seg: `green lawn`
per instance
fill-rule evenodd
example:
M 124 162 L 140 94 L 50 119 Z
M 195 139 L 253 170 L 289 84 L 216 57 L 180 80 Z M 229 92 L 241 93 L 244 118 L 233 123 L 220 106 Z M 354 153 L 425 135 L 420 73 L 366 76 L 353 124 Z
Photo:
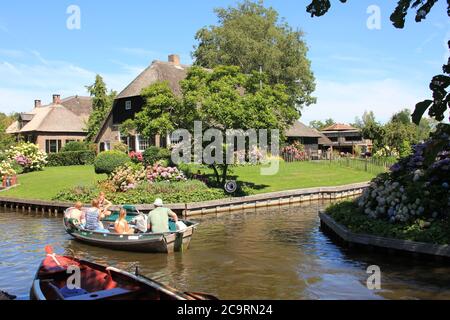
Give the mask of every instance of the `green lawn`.
M 260 168 L 255 166 L 237 167 L 232 169 L 231 178 L 236 179 L 241 182 L 252 184 L 257 193 L 261 193 L 304 188 L 326 186 L 334 186 L 367 181 L 371 180 L 375 175 L 362 171 L 344 167 L 324 165 L 306 162 L 285 163 L 281 161 L 279 173 L 274 176 L 262 176 L 260 173 Z M 105 175 L 96 175 L 92 166 L 74 166 L 72 167 L 63 167 L 47 168 L 43 171 L 20 175 L 19 180 L 20 186 L 0 193 L 0 196 L 7 197 L 42 200 L 51 200 L 60 190 L 82 185 L 93 185 L 98 181 L 104 179 Z
M 256 193 L 263 193 L 288 190 L 306 188 L 328 186 L 336 186 L 368 181 L 372 180 L 376 176 L 372 173 L 369 173 L 364 171 L 335 165 L 322 164 L 310 162 L 291 162 L 293 163 L 280 162 L 280 166 L 278 174 L 271 176 L 262 176 L 260 173 L 260 167 L 254 166 L 249 166 L 233 167 L 229 178 L 252 184 Z M 200 170 L 207 174 L 212 174 L 211 170 Z M 196 172 L 196 167 L 191 171 Z
M 70 167 L 55 167 L 47 168 L 43 171 L 30 173 L 21 175 L 18 178 L 20 186 L 0 193 L 0 197 L 7 197 L 41 200 L 51 200 L 60 190 L 80 185 L 92 185 L 99 181 L 107 177 L 104 175 L 99 175 L 95 174 L 93 166 L 74 166 Z

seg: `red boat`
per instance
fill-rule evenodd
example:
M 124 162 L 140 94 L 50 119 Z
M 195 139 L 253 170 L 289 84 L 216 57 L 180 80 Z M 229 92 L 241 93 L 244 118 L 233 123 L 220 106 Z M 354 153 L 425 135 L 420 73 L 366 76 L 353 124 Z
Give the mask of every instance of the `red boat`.
M 59 256 L 53 253 L 52 247 L 46 247 L 47 256 L 41 264 L 37 273 L 30 292 L 30 300 L 37 300 L 154 300 L 218 300 L 213 296 L 201 293 L 195 293 L 183 292 L 149 279 L 137 274 L 132 274 L 112 267 L 108 267 L 75 258 L 64 256 Z M 80 277 L 80 286 L 76 289 L 71 283 L 71 277 L 77 273 L 73 270 L 78 270 Z

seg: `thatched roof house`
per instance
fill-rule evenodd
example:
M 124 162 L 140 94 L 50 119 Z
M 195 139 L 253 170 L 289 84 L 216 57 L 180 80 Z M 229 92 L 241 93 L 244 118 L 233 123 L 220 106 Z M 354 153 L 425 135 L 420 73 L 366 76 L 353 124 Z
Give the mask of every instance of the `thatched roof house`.
M 51 104 L 43 106 L 40 100 L 35 100 L 35 106 L 32 111 L 20 114 L 17 121 L 7 128 L 6 132 L 22 138 L 27 141 L 35 143 L 39 145 L 40 149 L 48 153 L 57 152 L 61 149 L 64 144 L 71 141 L 83 140 L 87 134 L 86 129 L 86 123 L 92 110 L 92 99 L 89 97 L 84 97 L 74 96 L 61 100 L 60 95 L 55 94 Z
M 140 112 L 145 102 L 140 94 L 143 89 L 155 83 L 166 81 L 175 95 L 181 95 L 181 89 L 180 82 L 186 78 L 190 65 L 185 65 L 180 63 L 180 59 L 178 55 L 170 55 L 167 62 L 161 61 L 155 61 L 133 80 L 116 98 L 110 113 L 101 127 L 100 131 L 95 140 L 99 145 L 100 151 L 109 150 L 113 144 L 120 141 L 128 145 L 130 150 L 137 151 L 144 151 L 148 146 L 153 145 L 164 147 L 169 143 L 168 137 L 163 137 L 157 136 L 150 140 L 145 139 L 137 134 L 126 137 L 121 136 L 119 130 L 120 124 L 129 119 L 133 119 L 136 113 Z

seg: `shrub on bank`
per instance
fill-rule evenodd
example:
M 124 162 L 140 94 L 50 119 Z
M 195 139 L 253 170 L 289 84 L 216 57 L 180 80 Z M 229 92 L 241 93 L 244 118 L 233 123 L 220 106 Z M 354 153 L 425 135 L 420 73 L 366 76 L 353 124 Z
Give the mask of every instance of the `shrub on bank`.
M 47 155 L 39 149 L 38 145 L 31 143 L 22 143 L 12 147 L 6 152 L 7 157 L 10 162 L 20 166 L 23 172 L 30 172 L 35 171 L 42 170 L 44 166 L 47 162 Z
M 346 201 L 331 206 L 325 211 L 337 222 L 345 226 L 351 231 L 355 233 L 368 234 L 391 238 L 444 245 L 445 244 L 450 244 L 450 221 L 447 219 L 431 222 L 425 219 L 417 219 L 413 221 L 403 222 L 394 224 L 385 220 L 373 219 L 366 215 L 360 207 L 353 201 Z
M 61 150 L 61 152 L 69 152 L 84 151 L 88 151 L 89 149 L 89 147 L 87 143 L 82 141 L 73 141 L 65 144 Z
M 156 162 L 163 161 L 164 161 L 165 165 L 169 165 L 171 161 L 171 154 L 170 150 L 153 146 L 152 146 L 148 148 L 147 148 L 143 154 L 144 161 L 146 165 L 153 166 Z
M 381 175 L 374 179 L 369 187 L 357 201 L 359 206 L 365 214 L 374 219 L 388 220 L 392 223 L 405 222 L 417 219 L 450 219 L 450 125 L 439 125 L 437 132 L 432 134 L 431 138 L 423 143 L 414 146 L 412 155 L 403 158 L 391 167 L 391 172 Z
M 206 201 L 220 199 L 228 197 L 222 189 L 213 189 L 209 188 L 203 183 L 199 181 L 184 181 L 182 182 L 167 182 L 145 183 L 139 184 L 136 189 L 129 190 L 126 192 L 112 192 L 103 188 L 101 184 L 95 187 L 87 187 L 81 186 L 61 191 L 57 195 L 53 200 L 71 202 L 81 201 L 84 203 L 88 203 L 94 198 L 98 196 L 99 191 L 105 191 L 107 198 L 117 205 L 130 204 L 152 204 L 156 198 L 162 198 L 165 203 L 184 203 Z
M 413 154 L 402 158 L 392 166 L 389 173 L 384 173 L 375 178 L 364 192 L 362 196 L 354 201 L 333 206 L 327 210 L 335 219 L 355 232 L 362 232 L 403 239 L 435 243 L 450 243 L 450 125 L 440 124 L 428 140 L 413 147 Z
M 95 172 L 98 174 L 103 174 L 111 175 L 117 168 L 126 164 L 130 160 L 127 154 L 119 151 L 106 151 L 99 154 L 96 158 L 94 162 Z
M 85 150 L 87 151 L 73 151 L 56 153 L 48 155 L 47 166 L 52 167 L 64 166 L 87 165 L 93 165 L 96 155 L 95 151 L 91 151 Z

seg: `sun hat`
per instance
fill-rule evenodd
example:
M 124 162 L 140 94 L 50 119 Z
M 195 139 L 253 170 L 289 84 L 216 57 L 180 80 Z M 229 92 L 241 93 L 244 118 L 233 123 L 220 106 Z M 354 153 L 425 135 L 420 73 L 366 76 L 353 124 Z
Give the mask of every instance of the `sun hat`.
M 163 205 L 163 200 L 159 198 L 158 198 L 154 201 L 154 205 L 158 207 L 162 207 Z

